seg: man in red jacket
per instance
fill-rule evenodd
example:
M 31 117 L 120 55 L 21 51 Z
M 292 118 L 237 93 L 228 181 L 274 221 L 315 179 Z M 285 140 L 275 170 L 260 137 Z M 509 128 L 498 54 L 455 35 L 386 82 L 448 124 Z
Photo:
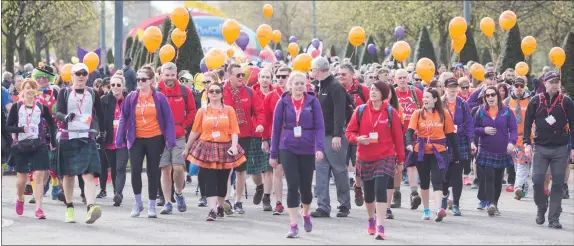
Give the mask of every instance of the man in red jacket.
M 170 196 L 172 192 L 172 182 L 175 183 L 175 198 L 178 212 L 186 212 L 186 204 L 182 193 L 186 176 L 185 161 L 182 156 L 183 150 L 186 143 L 186 135 L 189 129 L 192 125 L 196 114 L 196 106 L 193 94 L 189 88 L 179 83 L 177 79 L 177 68 L 175 64 L 170 61 L 162 65 L 161 70 L 160 80 L 158 84 L 158 90 L 166 96 L 175 122 L 176 146 L 171 149 L 165 148 L 160 160 L 161 176 L 161 186 L 164 196 Z M 172 214 L 172 205 L 169 198 L 160 214 Z
M 261 99 L 257 96 L 253 90 L 245 85 L 245 74 L 239 64 L 230 64 L 227 70 L 228 82 L 224 84 L 223 100 L 224 104 L 233 107 L 235 111 L 240 131 L 239 138 L 239 144 L 245 152 L 246 159 L 250 159 L 251 138 L 256 134 L 264 131 L 265 118 L 263 110 L 263 105 Z M 235 169 L 236 175 L 236 200 L 234 206 L 235 213 L 244 214 L 241 200 L 245 185 L 247 161 Z

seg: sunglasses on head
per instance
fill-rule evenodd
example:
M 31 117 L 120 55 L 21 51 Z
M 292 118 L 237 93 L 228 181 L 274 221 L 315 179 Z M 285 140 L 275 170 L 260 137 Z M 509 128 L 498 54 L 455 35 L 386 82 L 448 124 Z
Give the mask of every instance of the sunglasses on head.
M 209 80 L 204 81 L 200 82 L 203 84 L 208 84 L 212 82 Z
M 74 75 L 79 76 L 87 76 L 88 74 L 88 72 L 86 71 L 79 71 L 74 73 L 76 74 Z
M 221 94 L 222 90 L 221 92 L 221 89 L 212 89 L 208 90 L 208 93 L 211 94 Z
M 288 75 L 276 75 L 276 77 L 280 79 L 284 79 L 288 78 Z
M 136 82 L 146 82 L 151 78 L 138 78 L 137 77 Z
M 514 87 L 517 88 L 523 88 L 526 86 L 523 84 L 514 84 Z
M 485 94 L 485 98 L 493 97 L 497 97 L 497 94 L 495 93 L 491 93 L 489 94 Z
M 236 78 L 243 78 L 247 75 L 244 73 L 238 73 L 237 75 L 236 73 Z
M 113 87 L 120 87 L 123 86 L 119 83 L 111 83 L 110 86 Z
M 469 86 L 462 86 L 461 89 L 466 90 L 470 88 Z

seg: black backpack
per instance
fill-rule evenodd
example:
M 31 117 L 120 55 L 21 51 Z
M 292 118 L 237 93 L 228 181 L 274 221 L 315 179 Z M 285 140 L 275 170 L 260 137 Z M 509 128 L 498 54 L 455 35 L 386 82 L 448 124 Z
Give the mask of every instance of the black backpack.
M 345 107 L 346 120 L 347 126 L 351 119 L 351 118 L 356 106 L 352 95 L 347 92 L 345 92 L 346 100 L 346 109 Z

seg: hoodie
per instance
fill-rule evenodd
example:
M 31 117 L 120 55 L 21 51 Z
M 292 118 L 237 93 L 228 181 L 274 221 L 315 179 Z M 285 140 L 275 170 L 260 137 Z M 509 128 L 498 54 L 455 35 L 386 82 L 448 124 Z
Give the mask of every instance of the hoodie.
M 176 138 L 180 138 L 185 137 L 188 129 L 190 129 L 193 124 L 197 110 L 195 100 L 193 94 L 189 88 L 182 84 L 178 81 L 175 82 L 174 86 L 170 88 L 166 86 L 164 81 L 159 81 L 158 86 L 159 91 L 163 93 L 167 99 L 170 108 L 172 113 L 175 126 L 175 130 Z M 183 97 L 181 88 L 183 85 L 185 92 L 187 95 L 187 103 Z
M 490 153 L 499 154 L 506 153 L 508 142 L 516 145 L 518 136 L 517 135 L 517 128 L 516 119 L 512 110 L 503 105 L 498 111 L 495 120 L 491 118 L 488 111 L 485 106 L 479 108 L 479 109 L 474 120 L 475 133 L 479 138 L 479 151 Z M 496 128 L 496 134 L 491 136 L 485 133 L 485 127 L 489 127 L 488 126 Z M 482 111 L 482 123 L 479 115 Z

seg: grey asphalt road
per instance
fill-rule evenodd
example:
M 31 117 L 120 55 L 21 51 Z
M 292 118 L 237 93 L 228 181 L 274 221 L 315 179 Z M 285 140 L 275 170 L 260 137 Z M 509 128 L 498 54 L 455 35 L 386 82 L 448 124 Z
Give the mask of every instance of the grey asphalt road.
M 563 200 L 563 212 L 560 220 L 565 229 L 557 230 L 535 224 L 535 206 L 531 196 L 519 201 L 514 200 L 512 193 L 503 192 L 499 206 L 501 217 L 488 217 L 484 211 L 476 210 L 476 190 L 465 188 L 462 195 L 461 204 L 463 216 L 455 218 L 450 211 L 443 222 L 421 221 L 422 205 L 416 212 L 406 208 L 394 209 L 395 219 L 386 221 L 385 229 L 387 240 L 383 242 L 375 240 L 366 233 L 367 215 L 365 207 L 353 207 L 349 218 L 336 218 L 334 210 L 331 218 L 313 219 L 313 232 L 309 233 L 304 232 L 300 224 L 300 239 L 285 239 L 290 224 L 287 215 L 274 216 L 269 212 L 263 212 L 260 206 L 252 205 L 251 196 L 244 203 L 245 215 L 235 215 L 213 222 L 206 222 L 207 208 L 198 208 L 194 185 L 184 190 L 189 210 L 183 214 L 175 211 L 173 215 L 159 215 L 158 219 L 133 218 L 129 216 L 133 202 L 133 196 L 129 179 L 126 187 L 124 204 L 120 207 L 113 207 L 111 197 L 97 200 L 103 211 L 101 219 L 91 226 L 83 223 L 86 210 L 81 201 L 78 188 L 76 188 L 76 215 L 78 224 L 63 223 L 65 208 L 61 202 L 49 200 L 43 205 L 48 220 L 39 221 L 34 218 L 34 205 L 26 204 L 24 214 L 18 217 L 15 212 L 15 176 L 3 176 L 2 181 L 2 244 L 94 244 L 98 245 L 121 244 L 239 244 L 371 244 L 494 244 L 535 244 L 539 245 L 574 244 L 574 206 L 572 198 L 568 200 Z M 409 187 L 402 186 L 403 206 L 408 204 Z M 334 186 L 331 186 L 332 207 L 337 206 Z M 248 180 L 250 196 L 254 193 L 254 185 Z M 146 179 L 144 174 L 144 196 L 147 197 Z M 570 187 L 574 187 L 574 183 L 571 178 Z M 145 209 L 142 216 L 148 213 Z M 314 200 L 313 207 L 317 207 Z

